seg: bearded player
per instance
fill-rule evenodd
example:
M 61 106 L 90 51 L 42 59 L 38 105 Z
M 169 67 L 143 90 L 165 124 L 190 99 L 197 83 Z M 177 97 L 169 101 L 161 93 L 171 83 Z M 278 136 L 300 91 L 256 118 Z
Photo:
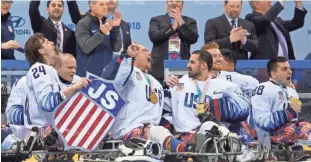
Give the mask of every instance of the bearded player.
M 200 126 L 206 122 L 199 117 L 199 114 L 203 114 L 208 112 L 214 115 L 221 125 L 228 126 L 232 123 L 238 123 L 244 120 L 248 117 L 250 105 L 247 99 L 242 94 L 241 90 L 234 84 L 223 79 L 213 77 L 211 72 L 213 61 L 211 54 L 201 50 L 193 52 L 187 66 L 188 68 L 188 74 L 183 76 L 179 81 L 178 85 L 171 89 L 171 95 L 172 123 L 177 132 L 183 133 L 187 136 L 193 136 L 194 131 L 200 128 Z

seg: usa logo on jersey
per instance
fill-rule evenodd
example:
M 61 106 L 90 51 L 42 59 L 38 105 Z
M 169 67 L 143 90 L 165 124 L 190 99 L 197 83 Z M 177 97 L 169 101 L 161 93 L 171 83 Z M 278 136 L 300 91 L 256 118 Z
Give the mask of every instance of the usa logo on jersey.
M 87 88 L 85 88 L 77 92 L 71 97 L 67 99 L 59 105 L 54 112 L 53 119 L 53 126 L 63 141 L 66 149 L 79 149 L 87 151 L 94 150 L 107 134 L 111 128 L 115 120 L 115 118 L 126 103 L 117 92 L 112 82 L 103 79 L 99 77 L 89 73 L 87 73 L 87 76 L 91 81 Z

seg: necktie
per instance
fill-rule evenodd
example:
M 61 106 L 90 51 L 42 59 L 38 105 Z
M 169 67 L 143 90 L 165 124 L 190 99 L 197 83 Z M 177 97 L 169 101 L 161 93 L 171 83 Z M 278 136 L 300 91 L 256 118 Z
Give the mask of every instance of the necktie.
M 284 57 L 288 58 L 287 42 L 286 41 L 284 36 L 281 32 L 277 26 L 274 22 L 271 22 L 271 26 L 272 26 L 275 32 L 278 39 L 280 45 L 282 49 Z
M 57 32 L 57 45 L 58 51 L 59 49 L 62 53 L 60 46 L 61 48 L 61 36 L 60 29 L 60 25 L 61 24 L 57 23 L 55 25 Z
M 231 22 L 231 26 L 232 28 L 236 28 L 237 27 L 236 24 L 236 20 L 232 20 Z

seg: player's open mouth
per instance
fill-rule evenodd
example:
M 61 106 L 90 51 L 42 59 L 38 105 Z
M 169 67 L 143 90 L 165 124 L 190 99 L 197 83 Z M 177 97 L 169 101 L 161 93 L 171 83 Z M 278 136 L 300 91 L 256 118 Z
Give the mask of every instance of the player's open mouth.
M 150 62 L 151 62 L 151 58 L 148 58 L 147 61 Z
M 285 79 L 290 80 L 291 80 L 291 77 L 288 77 Z

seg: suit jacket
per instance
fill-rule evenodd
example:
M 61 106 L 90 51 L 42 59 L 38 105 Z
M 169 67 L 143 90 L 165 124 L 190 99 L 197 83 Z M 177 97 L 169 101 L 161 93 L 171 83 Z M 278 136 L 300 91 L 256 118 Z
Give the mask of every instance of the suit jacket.
M 40 1 L 31 1 L 30 4 L 29 14 L 32 28 L 34 33 L 38 32 L 44 34 L 45 37 L 50 41 L 54 42 L 55 46 L 57 42 L 57 31 L 55 27 L 55 26 L 50 18 L 46 19 L 40 15 L 39 7 L 40 3 Z M 63 53 L 69 53 L 75 56 L 76 54 L 76 41 L 74 33 L 71 29 L 67 27 L 62 23 L 63 33 L 64 34 L 63 41 Z
M 238 26 L 242 26 L 242 28 L 247 30 L 247 31 L 251 34 L 247 36 L 247 40 L 245 44 L 241 46 L 241 42 L 240 41 L 238 42 L 230 43 L 230 33 L 232 29 L 231 25 L 228 20 L 225 14 L 224 14 L 220 16 L 215 18 L 209 19 L 206 23 L 204 36 L 204 40 L 205 44 L 207 44 L 211 42 L 216 42 L 220 47 L 221 48 L 227 48 L 232 50 L 235 51 L 237 60 L 238 59 L 248 59 L 248 52 L 251 52 L 253 56 L 253 54 L 257 53 L 258 49 L 258 41 L 254 25 L 250 22 L 240 18 L 238 20 Z
M 120 37 L 124 38 L 122 39 L 123 47 L 123 51 L 120 51 L 125 53 L 130 45 L 132 44 L 131 39 L 130 32 L 130 28 L 128 23 L 123 20 L 121 20 L 121 24 L 120 24 L 122 32 L 123 35 Z M 76 1 L 67 1 L 69 12 L 71 19 L 74 24 L 76 24 L 86 15 L 81 15 Z
M 184 23 L 183 25 L 179 27 L 175 32 L 170 22 L 170 18 L 167 13 L 166 15 L 162 15 L 151 18 L 150 22 L 149 33 L 149 37 L 153 44 L 152 51 L 152 69 L 151 74 L 157 79 L 164 79 L 164 60 L 168 59 L 168 47 L 169 43 L 168 42 L 170 37 L 176 33 L 177 33 L 181 40 L 181 44 L 180 49 L 181 47 L 180 55 L 181 59 L 186 60 L 190 59 L 190 45 L 196 43 L 199 37 L 198 32 L 197 25 L 196 21 L 192 18 L 186 16 L 182 16 Z
M 246 15 L 246 20 L 253 22 L 256 28 L 257 35 L 259 39 L 259 51 L 257 55 L 252 57 L 255 59 L 270 59 L 278 55 L 278 50 L 279 42 L 276 34 L 274 30 L 271 25 L 271 22 L 274 22 L 283 34 L 286 40 L 288 49 L 288 59 L 295 59 L 294 51 L 289 32 L 296 30 L 304 26 L 304 18 L 307 12 L 304 8 L 304 11 L 295 8 L 294 19 L 287 21 L 282 20 L 278 15 L 284 8 L 279 2 L 276 2 L 264 16 L 260 13 L 256 12 Z

